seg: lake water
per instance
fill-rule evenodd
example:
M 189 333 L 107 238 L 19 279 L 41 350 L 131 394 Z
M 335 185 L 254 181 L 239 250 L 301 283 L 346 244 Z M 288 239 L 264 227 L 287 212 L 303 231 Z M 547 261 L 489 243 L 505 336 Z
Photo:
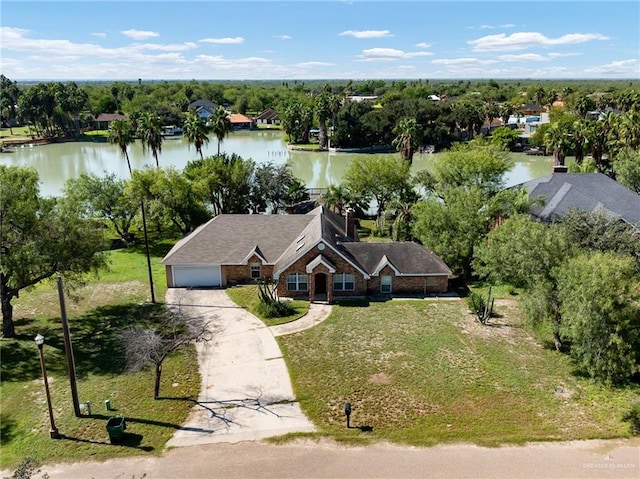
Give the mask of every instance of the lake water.
M 39 173 L 41 181 L 41 194 L 54 196 L 60 194 L 67 179 L 79 177 L 83 173 L 93 173 L 99 175 L 114 173 L 124 178 L 129 178 L 128 169 L 118 147 L 108 143 L 70 142 L 40 146 L 14 148 L 0 155 L 0 164 L 34 166 Z M 330 185 L 340 183 L 350 163 L 358 155 L 347 153 L 288 151 L 283 133 L 279 131 L 244 131 L 231 133 L 221 144 L 221 152 L 235 153 L 245 158 L 251 158 L 257 163 L 272 162 L 276 164 L 289 163 L 295 176 L 299 178 L 310 188 L 325 188 Z M 538 157 L 514 153 L 515 166 L 506 176 L 506 185 L 510 186 L 549 174 L 553 163 L 552 157 Z M 181 137 L 163 141 L 159 162 L 161 166 L 173 166 L 181 170 L 190 161 L 199 158 L 194 147 Z M 139 141 L 129 147 L 129 156 L 133 169 L 139 169 L 149 165 L 156 165 L 151 153 L 144 154 Z M 413 172 L 427 168 L 435 155 L 427 154 L 414 155 Z M 203 149 L 204 156 L 216 155 L 217 151 L 217 140 L 213 138 Z

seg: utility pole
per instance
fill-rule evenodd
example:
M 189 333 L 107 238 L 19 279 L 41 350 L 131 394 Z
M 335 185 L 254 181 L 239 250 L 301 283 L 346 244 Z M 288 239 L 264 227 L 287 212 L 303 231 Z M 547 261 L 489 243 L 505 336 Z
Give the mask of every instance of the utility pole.
M 67 316 L 63 289 L 62 278 L 58 275 L 57 282 L 58 292 L 61 312 L 63 332 L 68 371 L 70 380 L 71 391 L 75 416 L 77 417 L 81 417 L 78 396 L 76 378 L 75 364 L 71 341 Z

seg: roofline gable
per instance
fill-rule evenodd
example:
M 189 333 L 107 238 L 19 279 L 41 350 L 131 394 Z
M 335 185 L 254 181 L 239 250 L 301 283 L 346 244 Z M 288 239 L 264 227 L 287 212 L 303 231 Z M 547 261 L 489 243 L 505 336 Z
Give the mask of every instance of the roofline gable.
M 262 264 L 268 264 L 268 262 L 264 257 L 258 245 L 255 245 L 252 249 L 243 259 L 240 264 L 245 265 L 247 265 L 250 258 L 255 255 L 256 256 L 261 260 Z
M 299 259 L 321 243 L 329 248 L 359 271 L 362 274 L 364 279 L 370 279 L 370 275 L 356 262 L 342 253 L 331 244 L 327 242 L 323 239 L 319 239 L 318 241 L 311 243 L 309 247 L 305 248 L 295 255 L 294 258 L 277 270 L 273 271 L 273 278 L 277 280 L 282 272 L 283 272 Z
M 384 254 L 374 271 L 371 274 L 371 276 L 379 276 L 380 271 L 386 266 L 389 266 L 395 273 L 398 276 L 402 275 L 402 274 L 388 258 L 386 254 Z
M 332 274 L 336 272 L 335 266 L 328 261 L 321 253 L 317 256 L 311 261 L 306 265 L 306 272 L 311 274 L 316 267 L 322 264 L 329 270 Z

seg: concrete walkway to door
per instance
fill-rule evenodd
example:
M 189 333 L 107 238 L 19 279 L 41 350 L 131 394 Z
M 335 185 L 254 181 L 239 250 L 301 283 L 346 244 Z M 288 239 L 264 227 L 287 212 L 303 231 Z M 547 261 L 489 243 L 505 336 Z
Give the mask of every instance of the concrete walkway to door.
M 214 329 L 213 339 L 207 343 L 198 344 L 197 348 L 202 384 L 197 404 L 193 409 L 187 421 L 168 442 L 167 446 L 183 446 L 222 442 L 236 442 L 259 439 L 291 432 L 310 432 L 316 429 L 302 412 L 295 398 L 287 368 L 277 343 L 271 331 L 257 318 L 231 301 L 224 290 L 191 290 L 173 287 L 167 291 L 166 302 L 168 306 L 176 307 L 186 316 L 204 316 Z

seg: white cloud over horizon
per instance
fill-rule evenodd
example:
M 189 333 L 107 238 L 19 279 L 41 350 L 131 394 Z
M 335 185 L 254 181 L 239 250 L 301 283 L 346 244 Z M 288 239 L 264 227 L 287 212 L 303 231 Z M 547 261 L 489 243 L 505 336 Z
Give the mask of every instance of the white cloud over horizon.
M 550 38 L 539 32 L 519 32 L 509 35 L 504 34 L 504 33 L 482 37 L 478 39 L 467 41 L 467 44 L 471 45 L 474 52 L 506 51 L 515 50 L 520 50 L 538 46 L 549 46 L 573 44 L 577 44 L 595 40 L 608 40 L 610 37 L 597 33 L 576 33 L 566 34 L 556 38 Z
M 389 48 L 372 48 L 372 49 L 364 49 L 359 57 L 363 61 L 385 60 L 386 61 L 401 59 L 405 59 L 424 56 L 430 56 L 434 53 L 421 51 L 415 52 L 403 52 L 405 51 Z
M 135 40 L 144 40 L 150 38 L 159 37 L 160 35 L 159 33 L 151 31 L 145 31 L 133 29 L 126 30 L 119 32 L 124 35 Z
M 244 37 L 224 37 L 222 38 L 205 38 L 197 41 L 200 43 L 223 44 L 240 44 L 244 42 Z
M 355 38 L 363 39 L 391 37 L 394 35 L 388 30 L 370 30 L 360 31 L 348 30 L 342 32 L 337 35 L 342 36 L 351 36 Z

